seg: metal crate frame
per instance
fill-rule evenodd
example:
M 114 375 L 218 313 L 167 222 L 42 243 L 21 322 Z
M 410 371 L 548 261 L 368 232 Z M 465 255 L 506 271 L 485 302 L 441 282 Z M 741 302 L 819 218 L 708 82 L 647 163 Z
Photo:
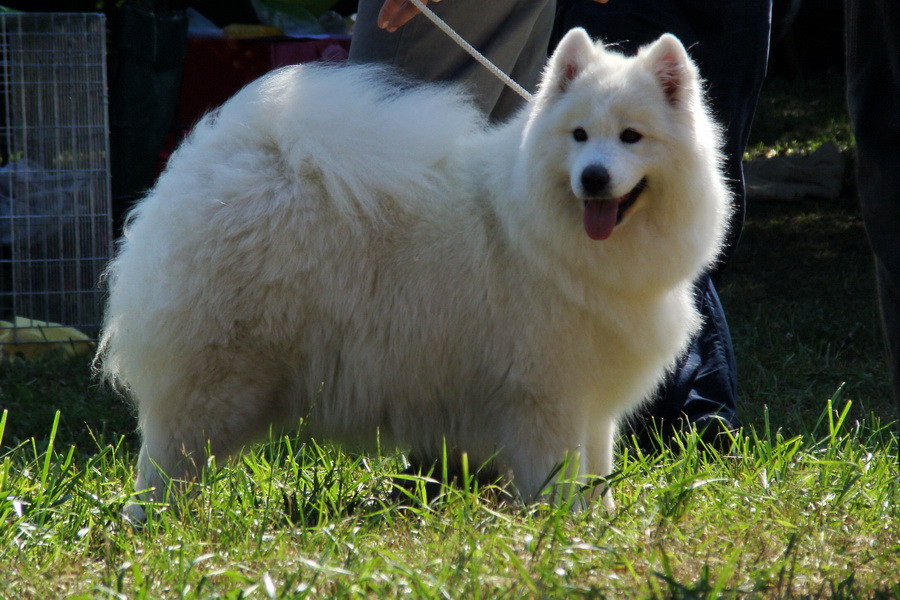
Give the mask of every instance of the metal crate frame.
M 76 328 L 94 340 L 99 333 L 105 293 L 98 285 L 101 273 L 112 254 L 113 241 L 109 157 L 108 92 L 106 78 L 106 26 L 103 14 L 69 13 L 0 13 L 0 236 L 0 321 L 0 344 L 16 344 L 26 338 L 34 343 L 36 331 L 50 333 L 44 338 L 58 338 L 64 327 Z

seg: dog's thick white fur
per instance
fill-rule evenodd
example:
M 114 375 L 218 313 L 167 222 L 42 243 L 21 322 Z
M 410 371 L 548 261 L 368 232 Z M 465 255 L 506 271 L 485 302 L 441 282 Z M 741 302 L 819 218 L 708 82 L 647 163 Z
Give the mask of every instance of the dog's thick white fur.
M 507 124 L 489 128 L 462 94 L 447 86 L 398 86 L 378 68 L 297 66 L 280 70 L 250 85 L 196 127 L 152 190 L 133 211 L 117 256 L 108 270 L 110 297 L 97 363 L 137 404 L 142 441 L 135 486 L 142 500 L 162 499 L 168 481 L 195 478 L 208 450 L 222 457 L 263 436 L 271 426 L 294 426 L 303 418 L 307 435 L 361 445 L 376 441 L 408 447 L 420 456 L 440 456 L 442 445 L 468 454 L 473 464 L 490 458 L 526 500 L 534 498 L 563 456 L 576 454 L 581 475 L 611 473 L 617 422 L 654 390 L 700 323 L 692 301 L 692 281 L 717 257 L 728 212 L 728 196 L 720 171 L 717 133 L 704 107 L 697 72 L 678 40 L 667 35 L 629 59 L 593 43 L 583 30 L 572 30 L 551 58 L 534 101 Z M 126 512 L 142 519 L 143 508 L 134 504 Z

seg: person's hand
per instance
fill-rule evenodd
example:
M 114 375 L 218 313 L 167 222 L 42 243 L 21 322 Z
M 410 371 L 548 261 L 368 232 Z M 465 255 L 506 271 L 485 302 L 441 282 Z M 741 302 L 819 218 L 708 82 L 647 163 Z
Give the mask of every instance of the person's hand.
M 405 0 L 385 0 L 377 19 L 377 24 L 379 28 L 384 29 L 390 32 L 394 32 L 405 24 L 420 12 L 412 3 Z M 422 0 L 423 4 L 427 4 L 428 0 Z

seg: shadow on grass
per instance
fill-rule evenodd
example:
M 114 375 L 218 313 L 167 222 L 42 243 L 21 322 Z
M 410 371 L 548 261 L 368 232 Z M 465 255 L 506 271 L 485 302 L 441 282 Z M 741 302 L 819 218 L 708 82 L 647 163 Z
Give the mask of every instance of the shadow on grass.
M 0 410 L 8 411 L 6 430 L 2 442 L 3 447 L 12 447 L 25 440 L 33 438 L 39 442 L 47 439 L 51 432 L 57 410 L 61 413 L 59 426 L 56 432 L 56 444 L 61 447 L 75 445 L 84 451 L 90 452 L 98 447 L 97 440 L 113 443 L 123 434 L 129 446 L 134 449 L 137 444 L 136 421 L 131 408 L 125 400 L 92 377 L 89 360 L 66 358 L 57 354 L 50 354 L 36 361 L 18 360 L 0 363 Z

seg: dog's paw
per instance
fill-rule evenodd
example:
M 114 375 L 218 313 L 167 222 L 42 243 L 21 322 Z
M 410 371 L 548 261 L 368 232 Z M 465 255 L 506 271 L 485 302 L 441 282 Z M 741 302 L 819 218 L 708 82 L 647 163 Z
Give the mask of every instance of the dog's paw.
M 614 515 L 616 511 L 616 505 L 612 495 L 611 491 L 607 489 L 603 494 L 601 502 L 601 505 L 605 511 L 610 515 Z
M 122 517 L 125 523 L 136 529 L 143 527 L 147 520 L 146 510 L 140 505 L 131 501 L 124 508 L 122 512 Z

